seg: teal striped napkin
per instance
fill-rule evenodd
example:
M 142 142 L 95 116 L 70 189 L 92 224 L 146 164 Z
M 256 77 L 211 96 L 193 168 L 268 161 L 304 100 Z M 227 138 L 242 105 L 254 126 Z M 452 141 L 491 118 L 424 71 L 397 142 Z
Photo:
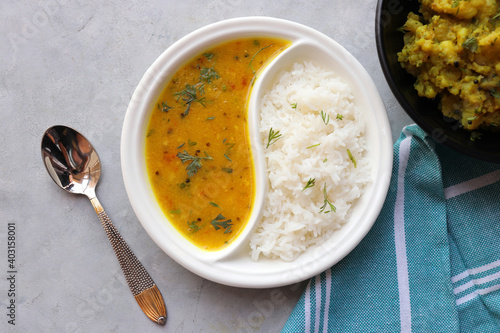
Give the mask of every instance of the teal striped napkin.
M 500 332 L 500 165 L 480 161 L 460 154 L 442 145 L 437 144 L 416 125 L 405 127 L 394 147 L 394 164 L 392 178 L 387 198 L 380 214 L 372 229 L 359 245 L 343 260 L 330 269 L 311 279 L 305 291 L 282 331 L 285 332 Z

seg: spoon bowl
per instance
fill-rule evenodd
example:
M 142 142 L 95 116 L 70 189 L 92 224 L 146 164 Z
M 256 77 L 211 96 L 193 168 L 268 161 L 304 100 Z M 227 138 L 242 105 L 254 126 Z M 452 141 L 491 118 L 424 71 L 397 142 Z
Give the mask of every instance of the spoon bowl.
M 140 307 L 150 319 L 161 325 L 166 323 L 166 309 L 161 293 L 145 269 L 130 249 L 114 226 L 102 207 L 96 196 L 95 191 L 101 172 L 101 165 L 97 152 L 86 138 L 74 129 L 60 125 L 49 128 L 43 136 L 41 147 L 43 161 L 48 172 L 56 184 L 67 192 L 86 195 L 90 200 L 105 230 L 121 266 L 129 287 Z
M 42 157 L 46 167 L 53 180 L 63 189 L 71 193 L 82 194 L 89 196 L 95 196 L 95 188 L 99 180 L 101 172 L 101 167 L 99 158 L 97 153 L 91 144 L 79 133 L 65 126 L 52 126 L 44 135 L 42 141 Z

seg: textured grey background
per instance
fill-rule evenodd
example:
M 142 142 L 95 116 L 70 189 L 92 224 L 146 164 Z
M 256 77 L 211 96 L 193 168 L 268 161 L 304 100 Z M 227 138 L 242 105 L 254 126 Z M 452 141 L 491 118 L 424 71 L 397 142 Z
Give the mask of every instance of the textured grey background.
M 363 64 L 377 85 L 388 110 L 394 140 L 398 137 L 403 126 L 411 122 L 394 98 L 385 81 L 377 58 L 374 35 L 375 0 L 355 0 L 285 1 L 275 2 L 260 0 L 109 1 L 105 2 L 55 0 L 25 1 L 0 2 L 0 130 L 2 142 L 0 152 L 0 276 L 7 276 L 7 223 L 15 223 L 17 235 L 16 326 L 7 325 L 7 280 L 2 277 L 0 284 L 0 331 L 37 332 L 277 332 L 282 328 L 304 288 L 305 283 L 280 288 L 253 290 L 228 287 L 202 279 L 175 263 L 152 242 L 134 215 L 125 192 L 120 167 L 120 134 L 126 108 L 133 91 L 150 64 L 172 43 L 197 28 L 227 18 L 260 15 L 289 19 L 317 29 L 340 43 Z M 116 258 L 88 200 L 83 197 L 69 195 L 57 187 L 48 176 L 41 161 L 40 142 L 44 130 L 55 124 L 69 125 L 81 131 L 97 147 L 103 166 L 103 173 L 98 189 L 99 198 L 122 235 L 158 284 L 166 300 L 169 317 L 166 327 L 158 327 L 144 316 L 127 288 Z

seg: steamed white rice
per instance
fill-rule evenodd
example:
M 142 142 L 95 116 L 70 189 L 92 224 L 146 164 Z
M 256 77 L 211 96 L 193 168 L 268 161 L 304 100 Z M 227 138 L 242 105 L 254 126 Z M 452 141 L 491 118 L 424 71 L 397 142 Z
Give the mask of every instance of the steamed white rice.
M 262 219 L 257 230 L 250 239 L 251 253 L 252 260 L 258 260 L 260 255 L 290 261 L 295 259 L 310 246 L 321 244 L 350 219 L 350 209 L 363 192 L 366 185 L 371 181 L 368 161 L 364 158 L 366 147 L 364 134 L 365 126 L 362 114 L 354 104 L 349 85 L 340 80 L 335 74 L 308 62 L 294 64 L 290 71 L 281 73 L 277 79 L 271 91 L 264 96 L 261 106 L 260 132 L 264 148 L 267 144 L 270 128 L 283 135 L 264 151 L 269 178 L 269 186 Z M 327 199 L 335 206 L 336 211 L 327 213 L 329 206 L 321 213 L 320 209 L 325 200 L 323 189 L 326 183 Z M 313 187 L 303 190 L 309 179 L 315 179 Z M 321 110 L 330 117 L 327 125 L 321 116 Z M 350 151 L 356 162 L 356 167 L 346 151 Z

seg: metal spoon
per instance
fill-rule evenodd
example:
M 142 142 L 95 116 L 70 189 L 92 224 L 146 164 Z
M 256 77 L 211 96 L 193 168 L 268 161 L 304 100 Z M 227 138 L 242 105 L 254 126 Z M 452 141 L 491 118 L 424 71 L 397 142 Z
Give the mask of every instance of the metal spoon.
M 148 317 L 157 323 L 163 325 L 166 321 L 166 308 L 161 293 L 148 273 L 130 249 L 114 226 L 96 197 L 95 189 L 101 173 L 100 161 L 96 151 L 87 139 L 73 129 L 65 126 L 53 126 L 46 131 L 43 137 L 41 146 L 42 150 L 42 157 L 47 170 L 56 184 L 70 193 L 86 195 L 90 200 L 96 212 L 117 256 L 129 287 L 139 305 Z

